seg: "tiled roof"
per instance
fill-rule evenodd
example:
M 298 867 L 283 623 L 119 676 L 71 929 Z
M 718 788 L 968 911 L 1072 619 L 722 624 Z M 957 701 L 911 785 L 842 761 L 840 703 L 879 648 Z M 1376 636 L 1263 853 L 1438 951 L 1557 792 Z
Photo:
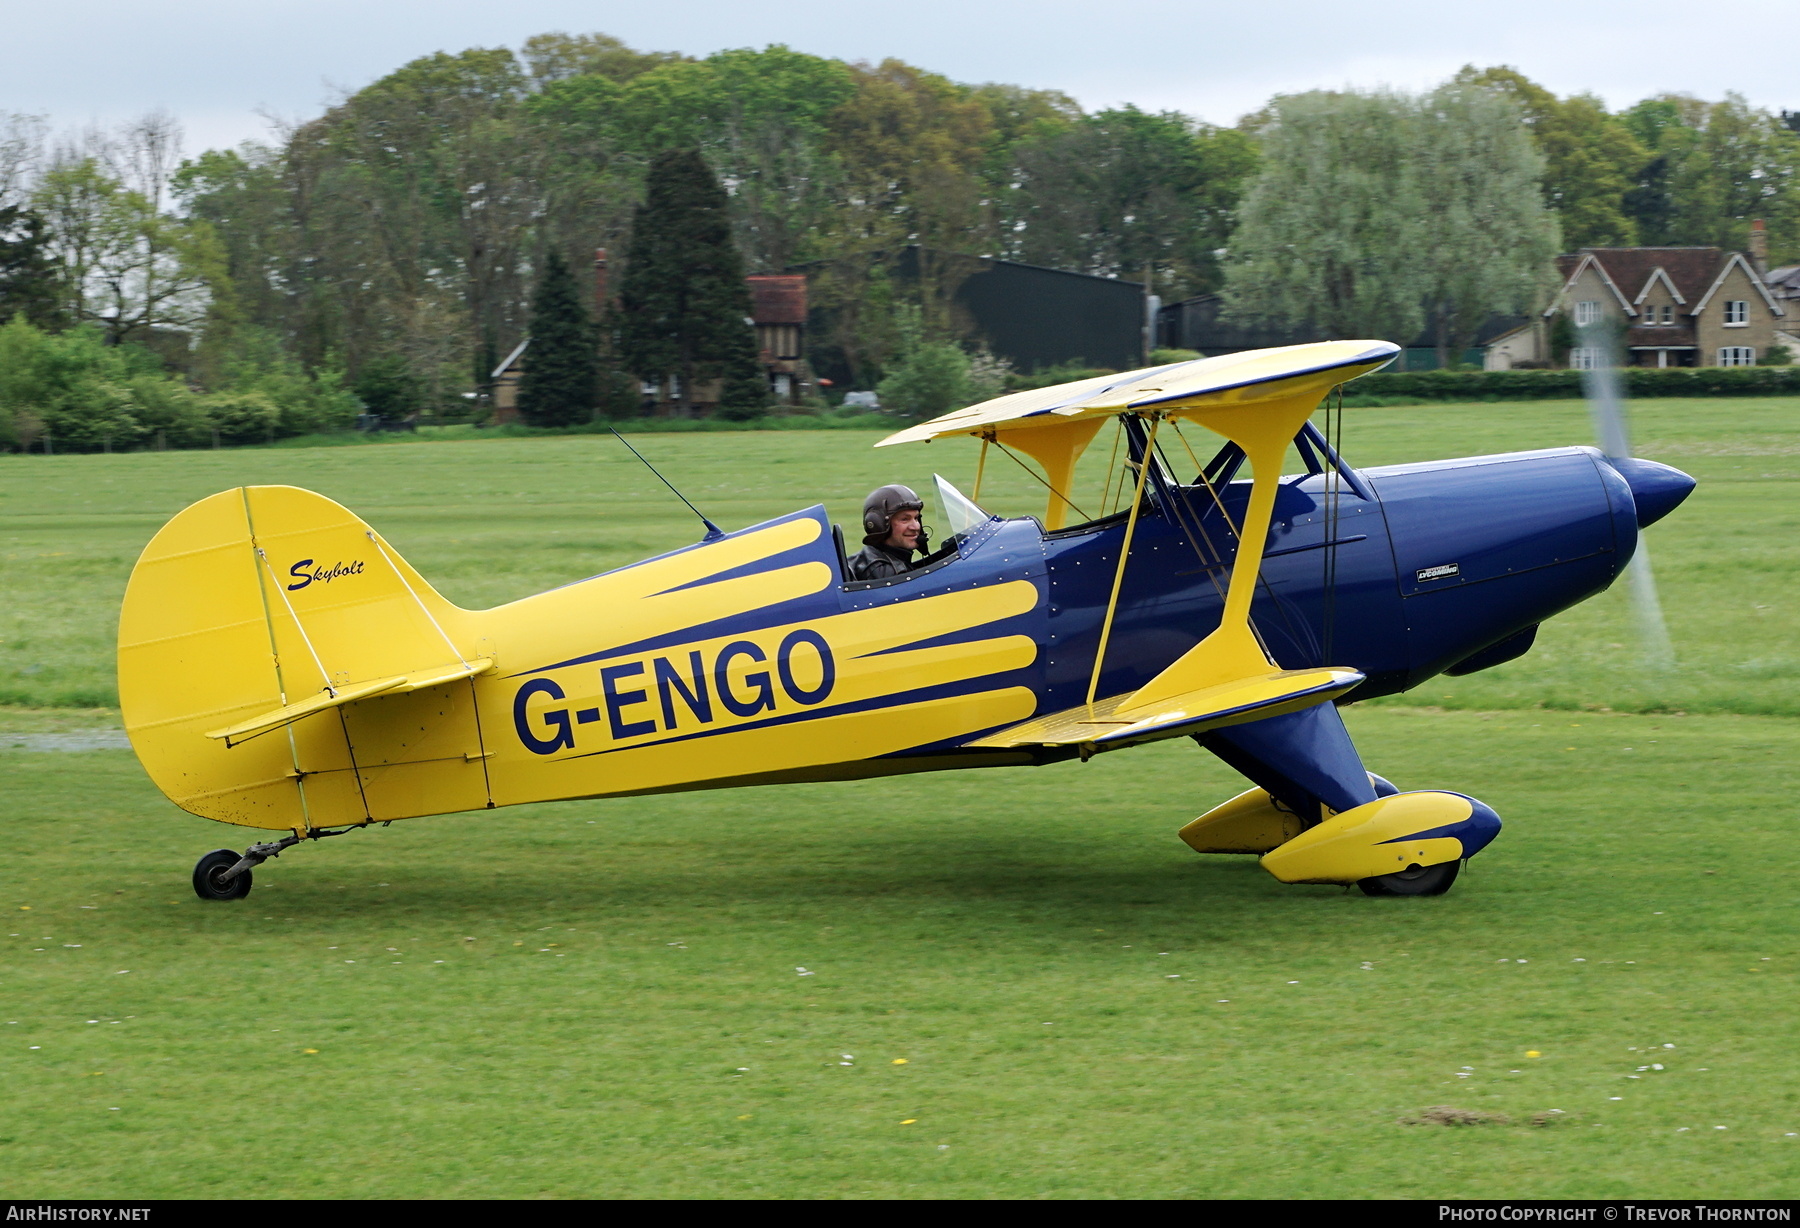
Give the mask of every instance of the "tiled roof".
M 757 325 L 785 325 L 806 323 L 808 309 L 806 276 L 798 274 L 754 275 L 746 278 L 752 297 L 752 316 Z
M 1633 248 L 1585 248 L 1576 253 L 1562 255 L 1557 258 L 1558 269 L 1566 283 L 1585 256 L 1593 255 L 1622 295 L 1633 305 L 1658 268 L 1665 272 L 1691 311 L 1705 294 L 1721 271 L 1729 255 L 1717 247 L 1637 247 Z

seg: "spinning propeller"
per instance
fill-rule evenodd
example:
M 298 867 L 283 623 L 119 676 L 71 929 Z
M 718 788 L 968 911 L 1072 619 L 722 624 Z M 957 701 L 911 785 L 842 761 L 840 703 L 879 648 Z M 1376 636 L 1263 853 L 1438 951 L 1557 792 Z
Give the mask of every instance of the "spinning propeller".
M 1583 373 L 1584 390 L 1601 449 L 1616 468 L 1626 469 L 1632 465 L 1623 388 L 1618 361 L 1618 339 L 1605 323 L 1595 323 L 1581 327 L 1579 335 L 1592 363 Z M 1666 671 L 1674 668 L 1674 653 L 1656 588 L 1648 547 L 1641 534 L 1626 573 L 1628 598 L 1645 663 L 1654 670 Z

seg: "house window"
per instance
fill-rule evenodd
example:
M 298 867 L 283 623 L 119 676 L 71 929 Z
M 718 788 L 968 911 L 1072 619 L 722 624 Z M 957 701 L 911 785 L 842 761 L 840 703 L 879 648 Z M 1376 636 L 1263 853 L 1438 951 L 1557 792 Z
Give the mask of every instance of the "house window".
M 779 360 L 792 360 L 800 357 L 800 328 L 794 325 L 760 325 L 758 330 L 761 347 L 771 358 Z
M 1718 365 L 1722 367 L 1755 366 L 1756 352 L 1755 347 L 1733 346 L 1718 349 Z
M 1595 370 L 1603 367 L 1603 350 L 1599 347 L 1575 347 L 1570 352 L 1570 365 L 1572 369 L 1581 370 Z
M 1599 321 L 1601 317 L 1601 302 L 1593 300 L 1577 301 L 1574 306 L 1574 324 L 1579 327 L 1593 324 Z
M 1661 306 L 1661 318 L 1660 323 L 1664 325 L 1672 325 L 1674 322 L 1674 306 L 1670 304 Z
M 1748 324 L 1748 300 L 1732 300 L 1726 302 L 1724 306 L 1724 324 L 1731 326 L 1743 326 Z

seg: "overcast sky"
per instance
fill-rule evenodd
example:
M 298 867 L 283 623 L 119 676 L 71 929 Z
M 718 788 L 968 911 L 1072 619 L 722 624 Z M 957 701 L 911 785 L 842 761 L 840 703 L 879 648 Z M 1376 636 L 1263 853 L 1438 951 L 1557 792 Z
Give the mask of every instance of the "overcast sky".
M 189 151 L 263 135 L 259 110 L 302 119 L 409 60 L 439 50 L 518 44 L 533 33 L 604 31 L 638 47 L 702 55 L 722 48 L 785 43 L 801 51 L 853 60 L 898 57 L 963 82 L 1000 81 L 1067 91 L 1090 109 L 1128 101 L 1150 109 L 1174 108 L 1225 125 L 1277 93 L 1319 87 L 1435 84 L 1466 63 L 1512 65 L 1559 93 L 1593 91 L 1616 107 L 1664 90 L 1717 98 L 1734 89 L 1759 106 L 1800 111 L 1800 74 L 1792 69 L 1800 28 L 1800 0 L 1742 0 L 1718 7 L 1686 0 L 1514 0 L 1505 4 L 1462 4 L 1440 0 L 1186 0 L 888 0 L 673 0 L 629 4 L 542 0 L 90 0 L 80 3 L 0 3 L 0 109 L 44 114 L 60 126 L 115 119 L 163 106 L 185 121 Z

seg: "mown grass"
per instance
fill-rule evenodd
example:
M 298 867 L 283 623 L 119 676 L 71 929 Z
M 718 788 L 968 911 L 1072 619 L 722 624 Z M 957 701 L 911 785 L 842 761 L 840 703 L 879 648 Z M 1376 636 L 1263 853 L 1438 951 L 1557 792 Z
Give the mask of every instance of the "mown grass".
M 283 482 L 314 488 L 352 507 L 382 531 L 453 600 L 477 608 L 509 600 L 695 540 L 695 519 L 611 437 L 565 436 L 333 449 L 261 449 L 70 457 L 0 456 L 0 704 L 91 706 L 114 703 L 112 646 L 119 599 L 135 555 L 165 519 L 188 503 L 236 483 Z M 1646 400 L 1635 404 L 1637 452 L 1685 468 L 1701 481 L 1688 503 L 1646 534 L 1679 661 L 1672 674 L 1646 674 L 1621 588 L 1547 623 L 1532 653 L 1518 662 L 1463 679 L 1441 679 L 1393 702 L 1460 708 L 1532 707 L 1799 715 L 1800 504 L 1790 491 L 1800 472 L 1800 399 Z M 929 492 L 934 469 L 972 490 L 976 457 L 972 440 L 874 450 L 878 432 L 754 432 L 641 436 L 639 445 L 709 516 L 735 528 L 821 500 L 854 533 L 863 494 L 895 479 Z M 1365 465 L 1585 442 L 1593 435 L 1581 402 L 1353 409 L 1346 414 L 1345 454 Z M 998 453 L 987 462 L 982 502 L 1011 514 L 1042 508 L 1041 487 Z M 1098 510 L 1110 442 L 1104 434 L 1090 450 L 1075 496 L 1086 511 Z M 1169 440 L 1171 456 L 1186 456 L 1179 440 Z
M 1075 765 L 538 807 L 406 823 L 295 850 L 262 869 L 246 902 L 207 906 L 187 891 L 188 866 L 227 832 L 171 811 L 125 752 L 0 755 L 0 861 L 6 868 L 0 942 L 0 1069 L 9 1108 L 0 1127 L 0 1185 L 11 1197 L 304 1196 L 1177 1197 L 1792 1197 L 1800 1192 L 1800 1099 L 1791 1022 L 1800 954 L 1791 885 L 1800 728 L 1773 718 L 1376 711 L 1350 713 L 1368 761 L 1407 787 L 1451 785 L 1494 803 L 1509 827 L 1445 898 L 1378 901 L 1330 887 L 1283 888 L 1246 858 L 1192 856 L 1172 830 L 1240 784 L 1187 742 Z M 1443 1103 L 1513 1119 L 1464 1129 L 1398 1123 Z
M 1639 450 L 1702 479 L 1690 502 L 1649 534 L 1682 667 L 1651 689 L 1637 682 L 1623 608 L 1610 593 L 1552 622 L 1524 661 L 1346 713 L 1369 764 L 1406 788 L 1454 787 L 1494 804 L 1508 828 L 1445 898 L 1407 901 L 1275 883 L 1248 858 L 1194 857 L 1172 832 L 1243 783 L 1186 742 L 1051 767 L 532 807 L 406 823 L 294 850 L 260 870 L 248 901 L 206 906 L 186 886 L 196 856 L 241 834 L 176 813 L 123 751 L 0 754 L 0 987 L 0 1188 L 15 1197 L 283 1196 L 1202 1197 L 1793 1197 L 1800 1192 L 1800 1081 L 1791 1055 L 1800 927 L 1792 905 L 1800 722 L 1736 712 L 1793 711 L 1793 400 L 1638 405 Z M 364 513 L 456 601 L 490 605 L 694 539 L 692 518 L 612 440 L 579 437 L 349 449 L 0 458 L 0 690 L 37 710 L 0 710 L 0 730 L 82 731 L 110 724 L 112 618 L 132 559 L 158 525 L 187 502 L 237 482 L 295 481 Z M 873 434 L 650 437 L 639 444 L 715 519 L 735 527 L 819 499 L 850 523 L 867 488 L 896 478 L 926 489 L 934 465 L 969 489 L 974 453 L 949 445 L 871 452 Z M 1586 441 L 1585 412 L 1573 403 L 1351 411 L 1345 447 L 1362 464 Z M 991 458 L 983 502 L 1025 511 L 1030 480 Z M 1463 1128 L 1398 1124 L 1443 1103 L 1512 1120 Z M 1556 707 L 1676 708 L 1695 715 L 1568 711 Z

